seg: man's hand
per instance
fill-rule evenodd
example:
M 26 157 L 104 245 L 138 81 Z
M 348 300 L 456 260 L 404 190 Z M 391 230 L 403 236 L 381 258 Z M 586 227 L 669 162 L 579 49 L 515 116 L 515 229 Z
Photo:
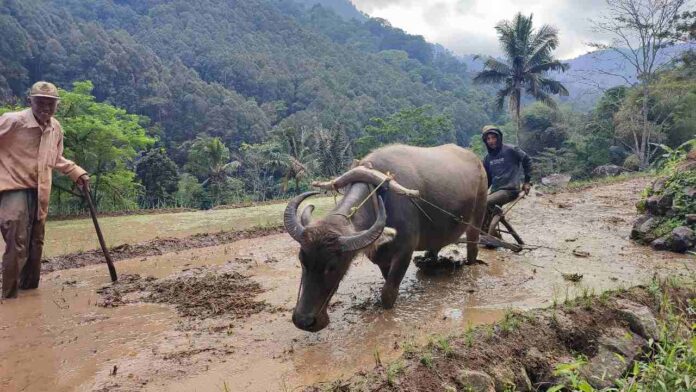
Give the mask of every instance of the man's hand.
M 524 183 L 522 187 L 522 191 L 526 194 L 524 195 L 528 195 L 531 189 L 532 185 L 529 183 Z
M 90 179 L 88 175 L 86 174 L 83 175 L 77 179 L 76 183 L 82 190 L 86 190 L 89 189 L 89 185 Z

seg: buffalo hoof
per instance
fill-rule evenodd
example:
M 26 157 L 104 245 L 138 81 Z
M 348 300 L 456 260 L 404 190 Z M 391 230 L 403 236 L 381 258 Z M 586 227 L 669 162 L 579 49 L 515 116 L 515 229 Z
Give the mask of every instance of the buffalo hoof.
M 390 287 L 384 286 L 381 293 L 381 300 L 383 308 L 388 309 L 392 309 L 396 301 L 398 294 L 398 290 Z

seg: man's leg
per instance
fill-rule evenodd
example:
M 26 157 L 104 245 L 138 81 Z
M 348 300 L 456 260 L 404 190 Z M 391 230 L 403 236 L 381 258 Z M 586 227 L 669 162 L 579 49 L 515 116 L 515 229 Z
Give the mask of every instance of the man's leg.
M 28 209 L 29 223 L 29 241 L 28 258 L 23 268 L 20 273 L 19 289 L 34 289 L 38 287 L 40 278 L 42 252 L 44 243 L 45 221 L 38 221 L 37 208 L 38 199 L 36 191 L 28 191 Z
M 29 218 L 28 209 L 28 191 L 24 190 L 18 190 L 14 191 L 6 191 L 0 193 L 0 227 L 6 247 L 2 262 L 3 273 L 2 292 L 2 298 L 13 298 L 17 296 L 19 280 L 19 272 L 22 270 L 27 259 L 28 231 Z
M 506 204 L 513 201 L 518 197 L 519 193 L 518 191 L 510 190 L 499 190 L 489 195 L 487 201 L 487 210 L 486 217 L 484 221 L 483 230 L 487 232 L 489 228 L 490 222 L 494 211 L 496 207 L 501 207 Z

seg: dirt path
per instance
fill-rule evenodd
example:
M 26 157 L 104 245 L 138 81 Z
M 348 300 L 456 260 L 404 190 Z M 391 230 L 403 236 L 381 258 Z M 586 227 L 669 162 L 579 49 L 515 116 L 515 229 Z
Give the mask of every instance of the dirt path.
M 382 282 L 377 268 L 363 258 L 356 260 L 330 306 L 331 325 L 316 335 L 299 331 L 290 323 L 290 313 L 295 301 L 299 276 L 296 245 L 285 233 L 247 239 L 220 245 L 119 261 L 119 273 L 154 277 L 154 283 L 208 275 L 235 277 L 242 285 L 253 284 L 247 298 L 263 307 L 240 318 L 228 313 L 205 319 L 185 316 L 166 300 L 145 302 L 149 288 L 124 295 L 126 305 L 106 308 L 97 305 L 102 297 L 95 291 L 109 284 L 103 264 L 45 274 L 40 290 L 22 293 L 19 300 L 3 302 L 0 309 L 0 390 L 102 391 L 213 391 L 217 390 L 248 391 L 293 390 L 297 387 L 335 378 L 372 367 L 376 351 L 384 361 L 399 355 L 405 341 L 422 341 L 431 333 L 448 333 L 470 325 L 497 321 L 508 308 L 523 309 L 546 306 L 589 290 L 595 292 L 647 282 L 654 275 L 689 274 L 696 266 L 694 258 L 666 253 L 655 253 L 628 240 L 636 199 L 648 180 L 641 179 L 575 192 L 529 198 L 520 203 L 510 219 L 527 242 L 561 250 L 543 248 L 521 254 L 484 250 L 479 257 L 488 264 L 426 274 L 412 267 L 407 274 L 395 309 L 386 311 L 374 305 Z M 566 282 L 561 273 L 584 275 L 578 283 Z M 464 257 L 464 248 L 451 247 L 448 251 L 452 257 Z M 589 258 L 571 255 L 575 249 L 589 253 Z

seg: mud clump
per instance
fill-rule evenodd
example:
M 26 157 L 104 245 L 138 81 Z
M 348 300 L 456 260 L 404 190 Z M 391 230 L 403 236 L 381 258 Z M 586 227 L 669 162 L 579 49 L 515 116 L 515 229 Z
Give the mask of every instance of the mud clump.
M 182 238 L 157 238 L 153 240 L 137 244 L 124 244 L 110 248 L 111 257 L 115 261 L 139 257 L 158 256 L 167 253 L 214 246 L 234 242 L 240 240 L 282 233 L 285 230 L 281 227 L 263 227 L 246 230 L 229 232 L 222 231 L 217 233 L 202 233 Z M 42 260 L 42 270 L 46 272 L 74 268 L 78 268 L 90 265 L 104 263 L 104 256 L 101 250 L 92 250 L 83 252 L 79 252 L 48 258 Z
M 268 308 L 268 303 L 254 300 L 254 296 L 264 291 L 259 284 L 250 280 L 246 276 L 236 272 L 218 274 L 208 273 L 198 276 L 182 276 L 160 280 L 150 277 L 142 277 L 136 274 L 122 276 L 120 281 L 96 291 L 102 296 L 97 305 L 104 307 L 114 307 L 133 302 L 148 302 L 174 305 L 179 314 L 183 317 L 202 319 L 212 317 L 225 316 L 234 319 L 245 318 L 262 311 Z

